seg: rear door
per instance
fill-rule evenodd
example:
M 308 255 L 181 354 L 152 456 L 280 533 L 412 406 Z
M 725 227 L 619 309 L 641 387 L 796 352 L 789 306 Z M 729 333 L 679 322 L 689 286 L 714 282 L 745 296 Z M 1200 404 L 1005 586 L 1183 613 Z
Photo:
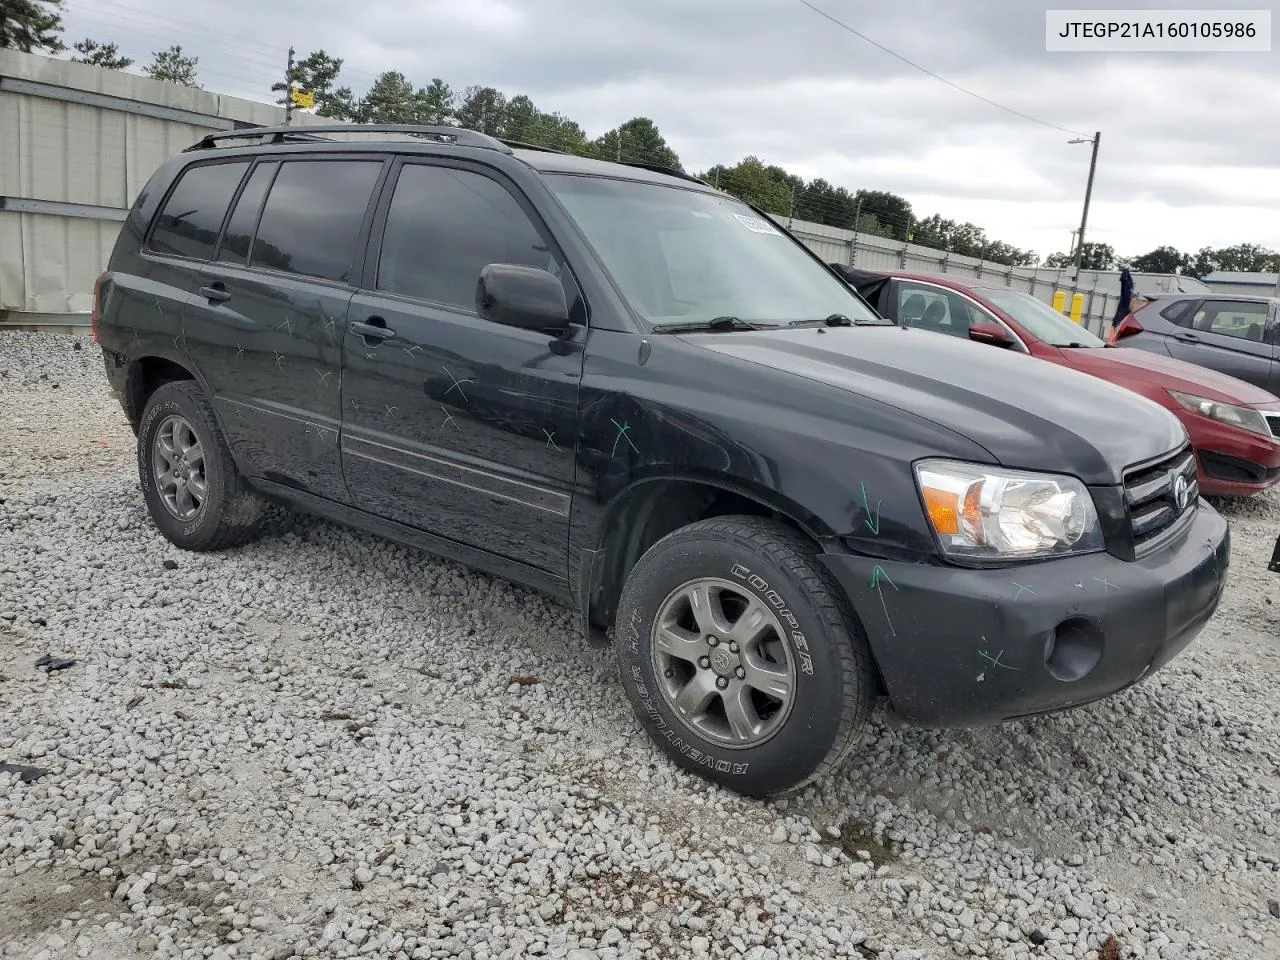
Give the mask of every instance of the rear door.
M 1267 302 L 1205 299 L 1193 309 L 1176 314 L 1174 330 L 1165 343 L 1174 358 L 1202 365 L 1252 383 L 1264 389 L 1272 389 L 1276 349 L 1269 323 L 1270 306 Z
M 586 329 L 580 322 L 565 339 L 481 320 L 475 312 L 476 285 L 483 267 L 491 263 L 515 263 L 547 269 L 561 276 L 575 319 L 585 317 L 577 288 L 539 218 L 514 185 L 485 165 L 413 158 L 398 167 L 379 207 L 363 288 L 352 301 L 344 344 L 342 458 L 354 503 L 367 511 L 564 577 L 567 573 L 570 498 L 574 479 L 577 405 Z
M 142 252 L 146 270 L 121 274 L 117 279 L 117 294 L 121 299 L 119 315 L 125 336 L 136 351 L 145 340 L 149 350 L 157 350 L 204 378 L 208 359 L 201 350 L 192 352 L 184 328 L 198 315 L 202 301 L 197 294 L 203 283 L 203 267 L 215 252 L 222 224 L 251 165 L 251 159 L 220 159 L 192 164 L 180 174 L 151 225 Z
M 213 262 L 206 265 L 197 305 L 187 313 L 186 335 L 192 355 L 198 355 L 225 430 L 245 472 L 332 500 L 347 501 L 338 442 L 341 423 L 341 334 L 360 265 L 375 189 L 387 161 L 374 155 L 327 155 L 259 158 L 240 192 Z

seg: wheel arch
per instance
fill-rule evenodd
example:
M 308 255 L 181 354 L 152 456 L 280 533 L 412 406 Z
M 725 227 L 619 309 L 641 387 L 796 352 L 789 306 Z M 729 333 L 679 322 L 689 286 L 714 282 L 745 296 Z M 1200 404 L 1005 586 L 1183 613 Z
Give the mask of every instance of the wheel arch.
M 123 398 L 126 415 L 136 434 L 147 401 L 158 388 L 166 383 L 185 380 L 200 381 L 195 372 L 182 362 L 160 355 L 147 355 L 130 360 L 126 374 Z
M 816 551 L 835 534 L 819 517 L 771 490 L 756 488 L 721 477 L 667 475 L 643 478 L 624 489 L 610 503 L 587 555 L 594 559 L 583 567 L 580 595 L 590 625 L 603 630 L 613 623 L 623 583 L 638 559 L 663 536 L 696 521 L 724 515 L 747 515 L 773 519 L 791 528 L 811 542 Z M 602 642 L 602 635 L 595 635 L 595 642 Z

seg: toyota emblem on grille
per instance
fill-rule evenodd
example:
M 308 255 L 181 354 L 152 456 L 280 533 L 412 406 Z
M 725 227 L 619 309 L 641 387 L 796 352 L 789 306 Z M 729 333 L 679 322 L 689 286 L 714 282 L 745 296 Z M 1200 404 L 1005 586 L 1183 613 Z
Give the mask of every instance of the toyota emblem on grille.
M 1190 485 L 1185 475 L 1178 473 L 1173 477 L 1172 486 L 1172 490 L 1175 503 L 1178 512 L 1184 511 L 1189 504 L 1190 498 Z

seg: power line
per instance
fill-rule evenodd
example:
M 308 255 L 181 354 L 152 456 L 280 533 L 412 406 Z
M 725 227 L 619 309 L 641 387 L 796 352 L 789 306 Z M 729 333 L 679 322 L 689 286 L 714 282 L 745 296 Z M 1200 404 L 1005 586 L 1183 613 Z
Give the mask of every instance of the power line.
M 260 41 L 233 35 L 204 26 L 200 24 L 188 22 L 183 22 L 178 25 L 184 30 L 198 30 L 213 36 L 227 38 L 235 41 L 241 46 L 255 46 L 273 55 L 278 54 L 278 48 Z M 101 7 L 115 7 L 136 13 L 158 21 L 165 26 L 170 28 L 174 25 L 165 17 L 157 14 L 150 10 L 143 9 L 123 3 L 118 0 L 101 0 L 93 5 Z M 79 7 L 85 5 L 76 1 L 77 13 Z
M 78 18 L 97 30 L 108 34 L 122 22 L 148 28 L 144 30 L 132 29 L 133 35 L 161 42 L 164 48 L 179 41 L 186 49 L 209 49 L 225 60 L 253 66 L 244 69 L 272 76 L 272 82 L 279 80 L 278 59 L 288 46 L 274 47 L 233 34 L 190 23 L 175 25 L 161 16 L 111 0 L 100 0 L 92 5 L 78 4 L 69 8 L 63 16 L 73 27 Z M 376 75 L 343 64 L 342 75 L 371 83 L 376 79 Z M 106 8 L 116 8 L 137 13 L 148 19 L 137 19 Z M 255 46 L 270 53 L 269 57 L 251 50 L 245 50 L 245 46 Z M 196 36 L 187 32 L 199 30 L 208 36 Z M 207 72 L 203 64 L 200 73 Z
M 808 183 L 801 183 L 793 190 L 790 182 L 778 185 L 779 196 L 762 202 L 771 214 L 797 217 L 818 224 L 870 234 L 904 239 L 922 223 L 922 218 L 885 210 L 875 211 L 876 226 L 858 228 L 862 220 L 853 191 L 847 191 L 844 198 L 811 193 Z M 213 48 L 213 56 L 198 66 L 200 79 L 212 78 L 216 88 L 219 80 L 237 89 L 266 91 L 271 84 L 281 79 L 281 74 L 254 53 L 234 48 L 225 40 L 201 39 L 199 45 Z M 562 141 L 561 132 L 544 127 L 545 118 L 520 118 L 503 116 L 482 126 L 498 124 L 502 135 L 530 143 L 572 150 L 577 143 L 574 137 Z M 662 163 L 668 158 L 661 152 L 653 152 L 627 138 L 610 138 L 604 148 L 613 159 Z M 732 165 L 718 163 L 715 167 L 716 184 L 730 194 L 753 191 L 746 183 L 737 183 Z M 78 12 L 71 17 L 105 29 L 105 33 L 119 35 L 119 25 Z M 161 42 L 161 49 L 174 38 L 134 27 L 124 33 L 129 39 L 152 38 Z M 141 20 L 120 13 L 114 19 L 130 24 L 143 24 Z M 124 10 L 135 10 L 112 0 L 99 0 Z M 340 74 L 370 75 L 360 71 L 350 70 L 344 65 Z M 455 91 L 454 112 L 461 106 L 461 98 Z M 234 41 L 230 34 L 207 31 Z M 158 24 L 146 23 L 146 27 L 159 28 Z M 920 245 L 933 247 L 934 243 L 926 241 Z M 608 134 L 593 139 L 601 142 Z
M 1018 117 L 1055 130 L 1075 136 L 1084 136 L 1078 132 L 1040 119 L 994 101 L 938 74 L 898 53 L 862 33 L 848 24 L 806 0 L 797 0 L 801 4 L 834 24 L 911 67 L 965 94 L 996 108 Z

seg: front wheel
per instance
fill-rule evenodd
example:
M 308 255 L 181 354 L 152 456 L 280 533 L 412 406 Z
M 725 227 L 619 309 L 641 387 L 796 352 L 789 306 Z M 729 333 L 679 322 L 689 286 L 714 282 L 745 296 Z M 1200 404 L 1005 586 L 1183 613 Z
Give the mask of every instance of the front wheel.
M 871 655 L 862 631 L 839 590 L 814 559 L 810 543 L 786 526 L 756 517 L 725 517 L 697 522 L 672 533 L 651 547 L 632 569 L 620 597 L 615 642 L 624 684 L 643 727 L 677 764 L 736 791 L 755 797 L 795 791 L 837 766 L 856 745 L 875 697 Z

